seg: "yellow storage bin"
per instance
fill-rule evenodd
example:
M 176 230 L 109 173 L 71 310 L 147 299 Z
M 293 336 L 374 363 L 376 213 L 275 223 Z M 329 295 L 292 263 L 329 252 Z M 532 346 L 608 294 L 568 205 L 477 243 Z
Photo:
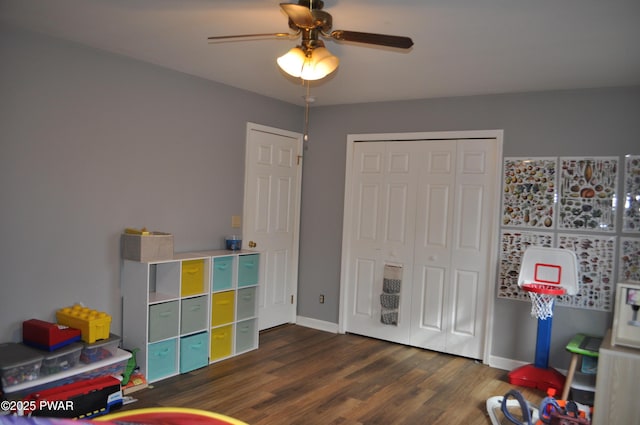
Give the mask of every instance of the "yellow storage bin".
M 211 344 L 210 357 L 211 361 L 224 358 L 232 355 L 233 331 L 233 325 L 228 325 L 222 327 L 211 329 Z
M 98 340 L 110 338 L 110 332 L 111 316 L 104 312 L 100 312 L 77 304 L 73 306 L 62 308 L 56 312 L 57 323 L 62 325 L 81 330 L 81 340 L 87 343 L 93 343 Z
M 211 325 L 212 327 L 234 322 L 235 313 L 235 291 L 224 291 L 226 292 L 213 293 L 212 298 Z
M 188 260 L 182 262 L 181 287 L 181 296 L 187 296 L 196 295 L 204 293 L 204 259 L 198 260 Z

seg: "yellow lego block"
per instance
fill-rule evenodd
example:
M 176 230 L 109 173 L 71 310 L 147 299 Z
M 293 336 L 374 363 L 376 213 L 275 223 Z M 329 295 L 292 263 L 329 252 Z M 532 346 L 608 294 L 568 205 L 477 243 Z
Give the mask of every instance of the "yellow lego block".
M 57 322 L 62 325 L 81 330 L 81 338 L 84 342 L 91 343 L 103 339 L 108 339 L 110 335 L 110 330 L 111 316 L 106 313 L 97 311 L 81 305 L 77 304 L 76 305 L 60 309 L 56 313 Z

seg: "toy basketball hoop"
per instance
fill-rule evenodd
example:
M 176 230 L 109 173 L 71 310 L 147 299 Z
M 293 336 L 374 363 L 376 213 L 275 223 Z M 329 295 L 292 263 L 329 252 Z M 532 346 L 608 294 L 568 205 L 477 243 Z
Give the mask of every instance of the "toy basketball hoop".
M 577 292 L 577 261 L 574 252 L 564 249 L 547 248 L 530 246 L 524 253 L 518 280 L 518 285 L 529 294 L 532 304 L 531 315 L 542 320 L 552 317 L 554 301 L 557 296 L 566 294 L 573 295 Z
M 549 387 L 560 391 L 563 389 L 565 378 L 561 373 L 548 366 L 551 336 L 553 310 L 555 299 L 561 295 L 576 295 L 578 288 L 578 281 L 577 260 L 575 252 L 565 249 L 548 248 L 531 246 L 526 249 L 523 256 L 518 279 L 518 285 L 529 294 L 532 305 L 530 314 L 538 319 L 538 324 L 535 359 L 535 363 L 517 368 L 509 373 L 509 380 L 513 384 L 537 388 L 546 391 Z

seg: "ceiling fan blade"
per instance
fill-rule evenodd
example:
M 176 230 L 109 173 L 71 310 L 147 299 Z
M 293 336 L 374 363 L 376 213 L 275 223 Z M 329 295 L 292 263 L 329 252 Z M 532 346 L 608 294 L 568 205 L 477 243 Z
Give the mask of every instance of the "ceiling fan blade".
M 335 30 L 330 33 L 329 36 L 334 39 L 341 41 L 346 41 L 370 44 L 379 45 L 397 48 L 407 49 L 414 45 L 411 38 L 402 36 L 397 36 L 381 34 L 339 30 Z
M 280 3 L 280 6 L 287 15 L 292 22 L 299 27 L 304 28 L 312 28 L 314 25 L 314 19 L 310 9 L 304 6 L 298 4 L 288 3 Z
M 260 34 L 244 34 L 238 35 L 216 36 L 208 37 L 208 41 L 221 41 L 234 39 L 245 38 L 273 37 L 280 38 L 296 36 L 289 33 L 262 33 Z

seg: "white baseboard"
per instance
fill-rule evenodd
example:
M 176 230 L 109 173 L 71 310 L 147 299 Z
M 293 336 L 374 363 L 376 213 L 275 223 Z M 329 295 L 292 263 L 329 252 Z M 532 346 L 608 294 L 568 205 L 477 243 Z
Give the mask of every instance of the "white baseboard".
M 529 363 L 506 358 L 495 356 L 490 356 L 488 361 L 488 365 L 493 368 L 496 368 L 504 370 L 512 370 L 525 365 Z
M 338 333 L 338 324 L 311 318 L 301 316 L 297 316 L 296 320 L 296 324 L 302 326 L 333 333 Z
M 510 371 L 522 366 L 524 366 L 531 363 L 495 356 L 490 356 L 488 363 L 489 367 Z M 563 368 L 555 368 L 556 370 L 565 375 L 567 374 L 567 370 Z

